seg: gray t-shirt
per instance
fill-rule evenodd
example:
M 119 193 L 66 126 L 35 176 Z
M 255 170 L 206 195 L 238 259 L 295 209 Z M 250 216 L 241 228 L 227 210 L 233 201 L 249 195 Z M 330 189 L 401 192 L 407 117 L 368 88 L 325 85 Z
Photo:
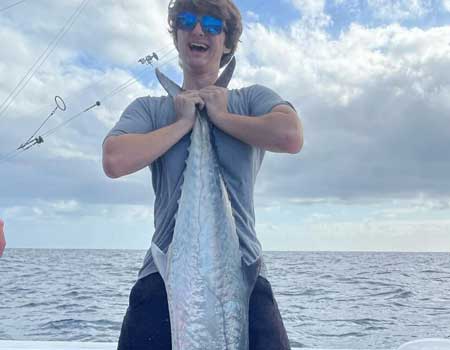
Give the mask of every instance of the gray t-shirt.
M 262 252 L 261 246 L 256 236 L 255 227 L 255 218 L 253 196 L 255 180 L 264 156 L 264 150 L 244 143 L 213 126 L 210 131 L 231 203 L 244 260 L 248 263 L 253 262 Z M 164 154 L 149 165 L 152 175 L 152 183 L 155 194 L 154 213 L 154 221 L 155 231 L 152 239 L 162 250 L 166 251 L 172 239 L 175 223 L 175 215 L 178 207 L 177 202 L 181 194 L 181 186 L 183 182 L 183 173 L 190 143 L 190 132 Z M 173 99 L 167 96 L 161 97 L 142 97 L 137 99 L 128 106 L 117 123 L 107 136 L 115 136 L 129 133 L 147 133 L 171 124 L 175 121 L 175 113 Z M 276 106 L 282 104 L 292 105 L 268 88 L 260 85 L 253 85 L 245 88 L 228 91 L 228 111 L 233 114 L 257 117 L 268 113 Z M 138 280 L 157 271 L 149 248 L 138 276 Z M 264 263 L 261 275 L 266 275 Z

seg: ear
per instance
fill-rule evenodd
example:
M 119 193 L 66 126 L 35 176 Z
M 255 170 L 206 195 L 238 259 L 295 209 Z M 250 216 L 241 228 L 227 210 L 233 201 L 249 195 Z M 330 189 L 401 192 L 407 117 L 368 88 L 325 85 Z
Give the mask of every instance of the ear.
M 231 53 L 232 50 L 230 48 L 224 47 L 224 49 L 223 53 L 226 54 L 227 54 Z

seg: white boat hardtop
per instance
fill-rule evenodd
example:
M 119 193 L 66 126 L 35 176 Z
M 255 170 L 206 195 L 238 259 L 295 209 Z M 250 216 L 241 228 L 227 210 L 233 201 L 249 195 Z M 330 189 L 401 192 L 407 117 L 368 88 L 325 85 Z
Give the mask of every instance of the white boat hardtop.
M 439 339 L 435 338 L 437 339 L 425 339 L 409 342 L 401 346 L 400 346 L 398 350 L 450 350 L 450 340 L 448 339 Z
M 117 350 L 117 343 L 86 342 L 41 341 L 18 341 L 0 340 L 0 350 L 79 350 Z M 378 349 L 381 350 L 450 350 L 450 339 L 433 339 L 425 339 L 412 341 L 402 345 L 396 349 Z M 292 350 L 367 350 L 365 349 L 335 349 L 313 348 L 315 349 L 307 348 L 292 348 Z
M 66 342 L 56 341 L 52 342 L 36 341 L 0 341 L 0 350 L 69 350 L 117 350 L 117 343 L 110 343 L 88 342 Z M 292 348 L 292 350 L 339 350 L 337 349 L 322 349 L 317 348 L 313 349 L 303 348 Z M 367 350 L 365 349 L 338 349 L 341 350 Z M 391 349 L 379 349 L 382 350 L 393 350 Z

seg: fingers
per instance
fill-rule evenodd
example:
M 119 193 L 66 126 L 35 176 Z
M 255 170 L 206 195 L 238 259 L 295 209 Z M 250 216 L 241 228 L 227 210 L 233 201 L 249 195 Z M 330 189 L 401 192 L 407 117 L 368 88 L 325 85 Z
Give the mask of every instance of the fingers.
M 200 90 L 199 89 L 200 94 L 205 93 L 216 94 L 220 94 L 227 93 L 228 90 L 225 88 L 220 87 L 212 85 L 210 86 L 208 86 Z
M 212 97 L 216 96 L 225 95 L 228 93 L 228 90 L 224 88 L 212 85 L 204 88 L 200 90 L 189 90 L 185 91 L 179 95 L 177 96 L 182 96 L 187 98 L 190 99 L 196 99 L 198 96 L 204 103 L 203 98 L 205 96 Z
M 199 95 L 205 100 L 209 100 L 227 96 L 228 90 L 224 88 L 215 86 L 209 86 L 204 88 L 199 91 Z
M 183 100 L 184 103 L 188 102 L 193 104 L 199 108 L 199 109 L 203 109 L 205 105 L 204 101 L 201 97 L 198 90 L 189 90 L 184 92 L 177 96 L 179 99 Z
M 191 100 L 199 109 L 203 109 L 205 104 L 204 100 L 199 96 L 192 97 L 192 100 Z
M 186 90 L 188 91 L 184 91 L 180 94 L 178 96 L 182 97 L 191 98 L 195 96 L 198 96 L 198 91 L 196 90 Z
M 198 91 L 192 90 L 190 91 L 186 91 L 174 97 L 174 104 L 176 116 L 177 121 L 183 120 L 189 122 L 189 126 L 193 127 L 195 123 L 197 109 L 195 108 L 202 109 L 205 107 L 205 102 L 199 95 Z
M 216 105 L 218 102 L 220 105 L 225 104 L 226 106 L 228 95 L 228 90 L 225 88 L 219 87 L 212 85 L 213 86 L 208 86 L 200 90 L 188 90 L 183 92 L 175 98 L 180 105 L 186 105 L 191 103 L 196 106 L 200 109 L 204 109 L 207 104 L 209 106 Z

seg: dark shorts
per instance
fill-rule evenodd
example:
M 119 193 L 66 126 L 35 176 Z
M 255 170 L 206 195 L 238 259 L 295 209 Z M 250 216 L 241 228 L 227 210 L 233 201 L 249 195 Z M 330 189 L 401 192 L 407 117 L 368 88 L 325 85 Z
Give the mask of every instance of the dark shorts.
M 137 281 L 130 292 L 129 305 L 122 326 L 117 350 L 171 350 L 171 343 L 170 324 L 167 298 L 163 281 L 159 274 L 155 273 Z M 274 298 L 270 283 L 266 279 L 259 277 L 250 298 L 249 323 L 249 350 L 286 350 L 290 349 L 288 338 L 277 304 Z

